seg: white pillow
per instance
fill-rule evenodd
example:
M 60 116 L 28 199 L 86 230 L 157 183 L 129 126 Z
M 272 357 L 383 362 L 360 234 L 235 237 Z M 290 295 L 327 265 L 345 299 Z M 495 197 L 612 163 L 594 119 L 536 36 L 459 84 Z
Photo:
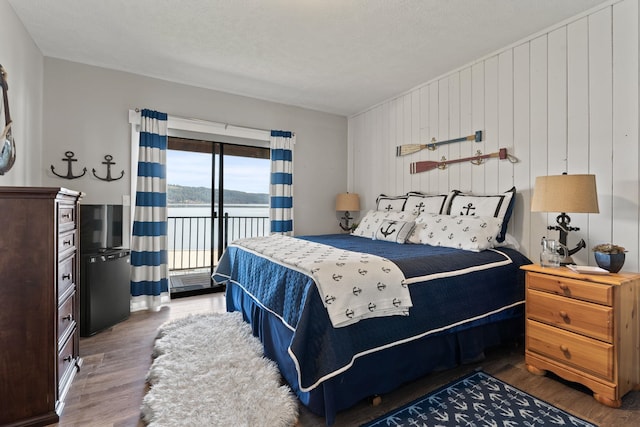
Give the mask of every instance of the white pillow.
M 413 230 L 415 223 L 412 221 L 393 220 L 385 219 L 377 229 L 374 238 L 376 240 L 383 240 L 403 244 Z
M 496 243 L 496 237 L 501 230 L 502 220 L 491 216 L 471 216 L 424 214 L 415 219 L 415 226 L 407 241 L 413 243 L 456 248 L 477 252 L 494 247 Z
M 515 200 L 515 187 L 503 193 L 497 194 L 489 194 L 483 195 L 467 194 L 454 190 L 447 203 L 447 207 L 442 213 L 451 215 L 474 216 L 492 216 L 502 220 L 503 226 L 501 231 L 497 238 L 501 243 L 504 240 L 507 229 L 507 225 L 512 213 L 513 207 Z
M 351 234 L 355 236 L 365 237 L 371 239 L 375 238 L 376 232 L 384 220 L 407 221 L 412 221 L 417 217 L 410 212 L 396 212 L 392 211 L 388 212 L 382 211 L 370 210 L 360 222 L 355 230 Z
M 445 203 L 447 199 L 448 195 L 430 195 L 415 193 L 409 193 L 403 210 L 414 213 L 416 216 L 425 213 L 432 213 L 441 214 L 445 208 Z
M 382 194 L 376 199 L 376 210 L 381 211 L 392 211 L 399 212 L 404 210 L 404 207 L 407 200 L 407 196 L 395 196 L 393 197 Z

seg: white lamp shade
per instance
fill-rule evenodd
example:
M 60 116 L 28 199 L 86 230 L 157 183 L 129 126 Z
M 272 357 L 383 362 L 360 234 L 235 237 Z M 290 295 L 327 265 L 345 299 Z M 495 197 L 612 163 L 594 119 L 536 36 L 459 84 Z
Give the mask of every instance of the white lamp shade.
M 541 176 L 536 178 L 531 205 L 531 211 L 538 212 L 581 213 L 599 213 L 595 175 L 588 175 L 567 175 Z
M 347 211 L 354 212 L 360 210 L 360 206 L 359 195 L 356 193 L 341 193 L 336 196 L 335 211 Z

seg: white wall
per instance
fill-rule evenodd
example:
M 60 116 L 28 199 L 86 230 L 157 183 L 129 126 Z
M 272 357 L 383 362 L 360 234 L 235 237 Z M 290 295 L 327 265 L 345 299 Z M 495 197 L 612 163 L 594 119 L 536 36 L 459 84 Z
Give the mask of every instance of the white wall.
M 532 187 L 537 176 L 570 173 L 592 173 L 596 175 L 600 209 L 600 214 L 571 214 L 572 224 L 581 230 L 569 233 L 570 248 L 584 237 L 588 247 L 573 256 L 578 264 L 595 264 L 589 248 L 596 244 L 612 241 L 629 249 L 624 270 L 639 271 L 639 202 L 638 31 L 639 14 L 637 0 L 626 0 L 606 4 L 485 57 L 349 118 L 349 190 L 361 194 L 363 209 L 373 208 L 377 194 L 402 194 L 412 190 L 441 193 L 454 189 L 484 193 L 502 192 L 515 185 L 519 193 L 509 230 L 522 244 L 522 251 L 534 261 L 538 260 L 541 236 L 558 239 L 558 231 L 546 231 L 546 225 L 555 224 L 555 214 L 529 212 Z M 436 170 L 410 175 L 408 166 L 412 161 L 450 159 L 473 156 L 477 150 L 491 154 L 503 146 L 521 161 L 517 164 L 491 159 L 479 167 L 466 163 L 451 165 L 445 170 Z M 395 157 L 395 147 L 402 144 L 423 143 L 473 134 L 477 130 L 484 130 L 484 141 L 457 143 L 403 157 Z
M 345 117 L 228 94 L 117 71 L 50 58 L 44 58 L 44 110 L 43 185 L 64 186 L 85 192 L 84 203 L 122 203 L 122 196 L 130 194 L 130 135 L 128 109 L 148 108 L 164 112 L 177 117 L 194 118 L 260 129 L 281 129 L 295 132 L 297 141 L 294 154 L 294 225 L 296 234 L 318 234 L 338 231 L 334 202 L 335 194 L 346 191 L 347 173 L 347 121 Z M 78 160 L 74 166 L 74 174 L 79 174 L 85 165 L 88 170 L 84 177 L 73 180 L 60 179 L 51 173 L 49 165 L 54 165 L 56 172 L 66 175 L 66 162 L 61 161 L 66 151 L 73 151 Z M 92 176 L 91 169 L 96 168 L 98 174 L 104 176 L 105 166 L 101 164 L 106 154 L 111 154 L 116 165 L 111 168 L 114 175 L 125 169 L 125 177 L 119 181 L 103 182 Z
M 17 156 L 14 166 L 0 178 L 0 186 L 35 186 L 40 185 L 41 176 L 42 114 L 43 56 L 15 14 L 13 10 L 5 0 L 0 0 L 0 62 L 7 71 L 9 108 L 13 122 L 12 133 L 15 140 Z M 0 126 L 4 127 L 4 108 L 0 108 L 2 115 L 0 119 Z

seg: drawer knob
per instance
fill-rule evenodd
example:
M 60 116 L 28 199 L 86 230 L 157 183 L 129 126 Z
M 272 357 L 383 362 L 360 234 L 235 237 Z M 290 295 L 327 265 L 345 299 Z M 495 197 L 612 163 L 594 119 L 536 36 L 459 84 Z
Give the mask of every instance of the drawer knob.
M 64 247 L 65 246 L 71 245 L 71 240 L 64 240 L 63 243 Z
M 65 213 L 67 214 L 62 214 L 61 216 L 62 218 L 67 219 L 71 218 L 71 214 L 69 213 Z
M 560 317 L 561 317 L 566 320 L 567 320 L 568 317 L 568 313 L 565 311 L 561 310 L 559 313 Z
M 563 353 L 567 353 L 569 352 L 569 348 L 566 345 L 562 344 L 561 343 L 560 348 Z
M 62 277 L 63 280 L 69 280 L 71 278 L 71 274 L 69 273 L 65 274 L 63 274 Z
M 559 286 L 561 290 L 566 291 L 569 289 L 568 285 L 564 283 L 561 283 Z
M 64 316 L 62 319 L 67 321 L 71 321 L 73 318 L 71 314 L 67 314 L 69 315 Z
M 66 362 L 71 362 L 73 358 L 71 355 L 67 355 L 69 356 L 64 357 L 63 361 Z

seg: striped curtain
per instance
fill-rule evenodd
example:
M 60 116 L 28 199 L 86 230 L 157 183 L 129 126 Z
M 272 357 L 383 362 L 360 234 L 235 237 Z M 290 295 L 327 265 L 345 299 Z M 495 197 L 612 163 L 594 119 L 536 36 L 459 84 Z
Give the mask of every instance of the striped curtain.
M 284 131 L 272 130 L 270 139 L 271 157 L 270 213 L 271 234 L 293 235 L 293 146 L 295 143 L 295 134 L 288 131 Z
M 167 114 L 145 109 L 141 113 L 138 171 L 133 230 L 131 241 L 131 280 L 132 310 L 152 309 L 157 310 L 170 300 L 168 286 L 167 228 L 166 175 L 167 123 Z

